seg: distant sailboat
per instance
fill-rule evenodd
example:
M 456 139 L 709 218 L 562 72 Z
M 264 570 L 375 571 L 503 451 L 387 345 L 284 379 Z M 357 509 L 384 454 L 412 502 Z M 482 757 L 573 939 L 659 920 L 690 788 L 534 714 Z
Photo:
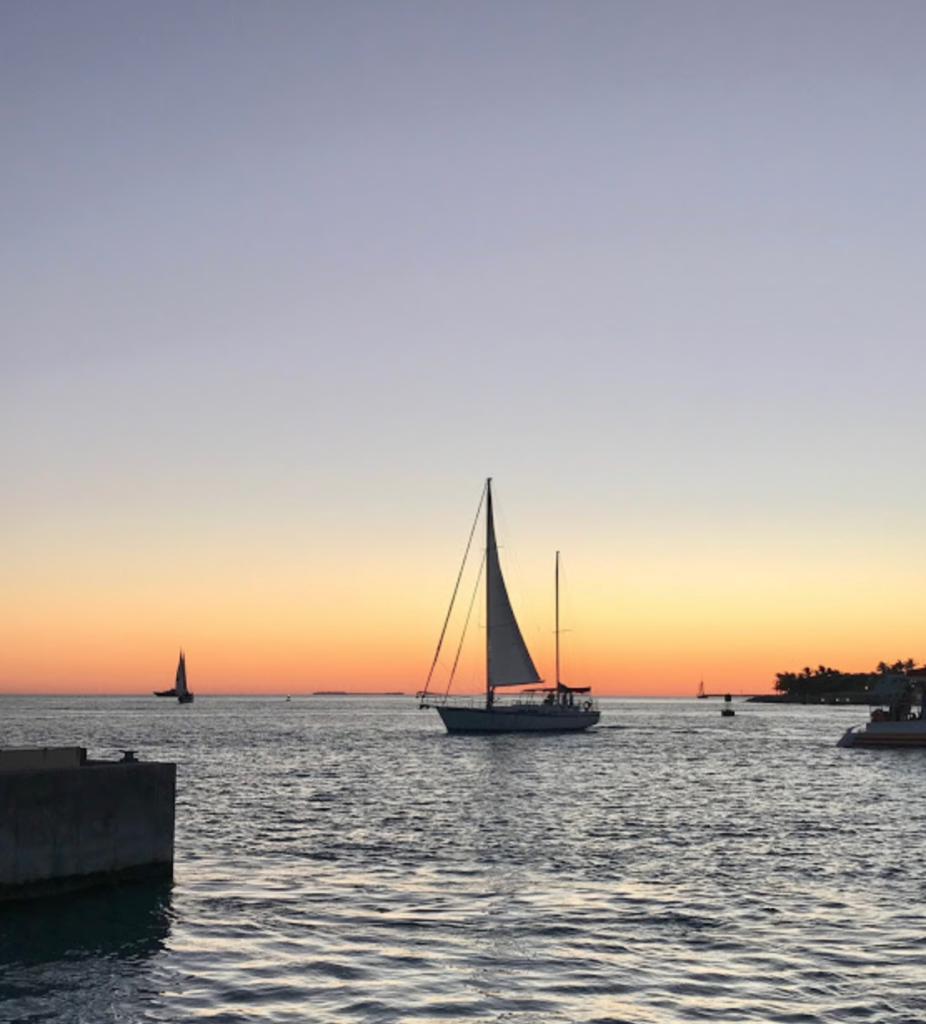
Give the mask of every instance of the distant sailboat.
M 188 689 L 187 682 L 185 664 L 185 657 L 182 651 L 180 653 L 176 677 L 176 687 L 178 702 L 182 704 L 191 703 L 194 701 L 194 694 Z
M 590 687 L 570 687 L 561 682 L 559 675 L 559 556 L 556 561 L 556 686 L 544 686 L 523 638 L 508 596 L 499 561 L 495 532 L 490 477 L 485 486 L 486 521 L 485 583 L 486 615 L 486 690 L 484 704 L 472 698 L 451 698 L 446 694 L 429 693 L 430 675 L 424 691 L 418 693 L 419 707 L 436 709 L 449 733 L 547 732 L 581 731 L 597 723 L 601 714 L 590 698 L 576 700 L 576 695 L 589 695 Z M 496 689 L 515 686 L 538 688 L 522 690 L 509 701 L 496 701 Z M 444 637 L 442 633 L 432 668 L 436 665 Z
M 179 660 L 177 669 L 175 686 L 169 689 L 161 691 L 155 691 L 154 695 L 158 697 L 177 697 L 179 704 L 193 703 L 194 695 L 188 688 L 186 676 L 185 661 L 185 656 L 182 650 L 179 656 Z

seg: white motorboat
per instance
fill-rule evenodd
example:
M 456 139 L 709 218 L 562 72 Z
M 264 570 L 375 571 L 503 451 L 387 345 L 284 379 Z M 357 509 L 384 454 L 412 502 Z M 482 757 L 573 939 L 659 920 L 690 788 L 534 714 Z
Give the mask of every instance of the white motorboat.
M 841 747 L 926 747 L 926 719 L 924 715 L 924 691 L 926 687 L 926 669 L 912 669 L 902 675 L 890 675 L 872 690 L 870 716 L 866 724 L 848 729 L 836 744 Z

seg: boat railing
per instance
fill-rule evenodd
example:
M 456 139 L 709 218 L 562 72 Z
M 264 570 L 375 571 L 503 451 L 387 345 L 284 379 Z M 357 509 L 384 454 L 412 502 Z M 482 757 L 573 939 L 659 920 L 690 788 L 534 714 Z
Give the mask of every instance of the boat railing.
M 485 708 L 485 694 L 461 695 L 455 695 L 425 691 L 420 691 L 416 695 L 420 708 L 454 707 L 471 708 Z
M 599 711 L 598 703 L 589 694 L 576 694 L 573 703 L 564 703 L 557 699 L 550 699 L 551 691 L 523 691 L 515 694 L 501 696 L 496 693 L 493 704 L 496 708 L 541 707 L 547 706 L 552 710 Z M 454 707 L 463 708 L 486 708 L 486 699 L 484 694 L 456 695 L 420 691 L 416 695 L 420 708 Z
M 530 706 L 545 706 L 557 711 L 599 711 L 598 702 L 588 695 L 576 695 L 573 701 L 538 699 L 533 695 L 529 700 L 517 699 L 511 703 L 517 704 L 526 704 Z

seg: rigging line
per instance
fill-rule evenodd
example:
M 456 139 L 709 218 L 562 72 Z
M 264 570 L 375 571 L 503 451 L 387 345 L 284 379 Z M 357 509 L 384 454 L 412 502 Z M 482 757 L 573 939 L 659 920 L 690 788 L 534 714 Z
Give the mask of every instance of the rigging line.
M 485 552 L 482 559 L 468 610 L 454 661 L 445 691 L 445 696 L 449 693 L 455 674 L 461 654 L 468 626 L 479 589 L 479 584 L 486 564 L 487 552 Z
M 433 661 L 427 676 L 424 691 L 427 692 L 441 652 L 442 646 L 455 602 L 464 570 L 488 487 L 488 482 L 483 490 L 469 537 L 451 599 L 440 635 Z

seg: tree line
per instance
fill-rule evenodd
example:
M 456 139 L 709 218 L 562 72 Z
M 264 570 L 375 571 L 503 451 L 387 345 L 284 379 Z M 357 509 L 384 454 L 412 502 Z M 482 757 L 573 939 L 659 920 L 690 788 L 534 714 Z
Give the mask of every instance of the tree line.
M 815 696 L 844 694 L 848 695 L 868 690 L 879 678 L 887 675 L 902 674 L 919 668 L 914 658 L 888 663 L 884 661 L 879 662 L 874 672 L 862 673 L 848 673 L 821 664 L 815 669 L 807 667 L 798 672 L 776 672 L 775 691 L 783 695 L 799 695 L 805 698 L 811 698 Z

